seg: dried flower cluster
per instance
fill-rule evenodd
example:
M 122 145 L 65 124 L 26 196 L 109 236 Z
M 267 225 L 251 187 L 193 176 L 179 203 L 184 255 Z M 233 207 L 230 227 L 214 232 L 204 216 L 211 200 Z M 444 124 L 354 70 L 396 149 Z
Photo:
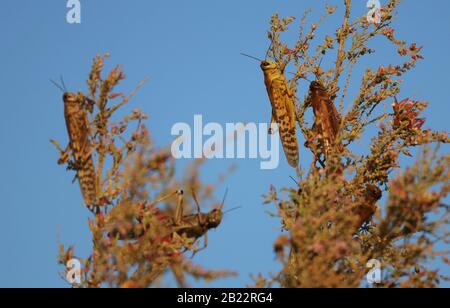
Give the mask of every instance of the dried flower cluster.
M 90 130 L 89 134 L 95 160 L 96 178 L 98 185 L 98 204 L 90 208 L 94 217 L 88 221 L 93 240 L 93 254 L 83 261 L 82 278 L 82 287 L 146 287 L 160 285 L 165 273 L 170 270 L 181 287 L 187 284 L 186 275 L 199 279 L 209 280 L 234 274 L 226 271 L 209 271 L 193 264 L 189 259 L 188 252 L 196 253 L 199 248 L 199 238 L 206 234 L 207 230 L 217 227 L 220 220 L 215 225 L 205 225 L 195 219 L 199 216 L 208 218 L 213 215 L 188 215 L 193 210 L 189 206 L 194 200 L 206 205 L 214 203 L 214 191 L 218 183 L 205 186 L 200 180 L 199 168 L 203 165 L 201 160 L 197 161 L 186 170 L 185 177 L 180 180 L 175 178 L 175 165 L 168 149 L 158 149 L 154 147 L 150 135 L 143 122 L 148 117 L 138 109 L 134 109 L 130 114 L 116 120 L 117 111 L 127 104 L 141 85 L 129 96 L 114 92 L 116 86 L 126 77 L 120 66 L 114 67 L 104 80 L 102 75 L 105 57 L 97 55 L 93 62 L 92 68 L 87 82 L 89 89 L 86 95 L 79 92 L 79 96 L 88 97 L 79 101 L 89 101 L 83 107 L 89 115 Z M 75 257 L 82 260 L 76 255 L 73 247 L 67 249 L 61 244 L 59 262 L 64 268 L 68 261 Z M 193 227 L 202 226 L 201 232 L 191 234 Z M 73 161 L 68 160 L 68 166 L 74 166 Z M 176 210 L 181 213 L 176 222 Z M 181 194 L 183 189 L 190 194 Z
M 378 25 L 369 23 L 364 16 L 351 20 L 351 0 L 344 0 L 343 24 L 320 40 L 317 31 L 328 15 L 337 13 L 336 7 L 326 6 L 324 16 L 307 28 L 308 11 L 301 19 L 298 40 L 292 48 L 283 42 L 282 35 L 289 30 L 296 18 L 281 18 L 275 13 L 268 36 L 271 43 L 267 56 L 286 77 L 288 68 L 296 73 L 287 81 L 296 103 L 296 119 L 306 142 L 300 149 L 300 158 L 308 150 L 312 152 L 313 163 L 305 170 L 301 158 L 296 187 L 279 189 L 273 186 L 265 197 L 265 204 L 275 204 L 284 232 L 274 244 L 274 251 L 283 268 L 279 273 L 267 278 L 260 274 L 254 285 L 260 287 L 272 286 L 293 287 L 357 287 L 365 285 L 366 263 L 374 258 L 382 262 L 384 274 L 380 287 L 437 287 L 445 277 L 430 267 L 430 261 L 439 256 L 449 265 L 448 252 L 438 252 L 435 244 L 448 241 L 449 207 L 442 202 L 450 190 L 450 155 L 440 157 L 431 147 L 431 143 L 449 143 L 448 133 L 424 129 L 425 119 L 422 115 L 428 103 L 409 99 L 397 100 L 403 76 L 422 59 L 421 48 L 397 38 L 393 26 L 398 0 L 391 0 L 382 8 Z M 116 85 L 126 77 L 120 67 L 116 67 L 103 79 L 104 56 L 96 56 L 88 80 L 88 92 L 77 94 L 86 98 L 82 107 L 89 116 L 89 133 L 96 173 L 98 204 L 91 209 L 94 217 L 89 222 L 93 240 L 93 252 L 83 263 L 82 287 L 147 287 L 160 285 L 165 273 L 171 271 L 180 286 L 186 285 L 186 276 L 208 280 L 234 274 L 226 271 L 208 271 L 194 265 L 186 259 L 187 252 L 197 253 L 200 239 L 211 228 L 217 227 L 221 217 L 221 206 L 204 215 L 186 214 L 196 203 L 215 205 L 214 191 L 217 184 L 204 185 L 199 178 L 200 160 L 187 169 L 182 179 L 175 178 L 175 165 L 168 150 L 155 148 L 143 121 L 148 119 L 138 108 L 117 121 L 117 112 L 128 103 L 136 91 L 129 96 L 115 92 Z M 385 64 L 373 69 L 368 67 L 362 77 L 357 95 L 351 99 L 348 94 L 354 67 L 363 57 L 376 53 L 369 45 L 375 37 L 384 37 L 404 61 L 399 64 Z M 413 156 L 410 152 L 415 146 L 423 149 L 415 165 L 392 178 L 402 156 Z M 353 146 L 369 128 L 377 131 L 366 154 L 356 153 Z M 76 256 L 74 248 L 61 247 L 60 262 L 62 266 Z M 313 76 L 309 91 L 302 99 L 297 92 L 298 85 Z M 333 66 L 328 69 L 321 67 L 322 58 L 333 58 Z M 68 168 L 77 170 L 77 163 L 69 159 Z
M 311 287 L 358 287 L 365 284 L 366 265 L 370 259 L 380 260 L 384 271 L 383 280 L 379 287 L 438 287 L 444 278 L 439 272 L 430 269 L 430 260 L 440 256 L 448 263 L 448 252 L 436 252 L 435 243 L 448 242 L 449 207 L 441 202 L 450 190 L 449 156 L 439 157 L 429 149 L 430 143 L 449 143 L 448 132 L 437 133 L 423 127 L 426 121 L 421 115 L 428 103 L 406 99 L 397 102 L 396 96 L 400 91 L 401 77 L 422 59 L 421 48 L 397 39 L 392 25 L 399 0 L 392 0 L 382 8 L 380 24 L 368 24 L 366 16 L 350 20 L 351 1 L 344 0 L 345 12 L 342 25 L 338 27 L 333 35 L 327 35 L 313 50 L 312 46 L 319 25 L 327 16 L 336 12 L 336 8 L 327 6 L 325 15 L 305 32 L 307 14 L 302 17 L 298 41 L 291 49 L 280 38 L 294 21 L 294 17 L 280 18 L 276 13 L 272 18 L 268 36 L 271 43 L 269 55 L 283 71 L 294 68 L 297 72 L 290 81 L 291 88 L 297 89 L 297 84 L 313 74 L 315 80 L 303 100 L 297 96 L 297 120 L 306 141 L 305 145 L 313 154 L 313 163 L 308 170 L 299 168 L 298 187 L 278 190 L 273 186 L 265 198 L 265 204 L 272 203 L 276 205 L 285 233 L 274 243 L 274 249 L 283 267 L 282 271 L 268 279 L 261 276 L 256 281 L 256 286 Z M 372 39 L 378 36 L 386 37 L 398 54 L 407 59 L 401 64 L 380 65 L 376 70 L 368 68 L 362 78 L 356 98 L 347 97 L 354 66 L 364 56 L 375 53 L 369 46 Z M 410 149 L 421 145 L 423 154 L 414 166 L 393 179 L 389 177 L 398 167 L 401 155 L 411 156 Z M 372 140 L 369 154 L 365 155 L 352 151 L 352 143 L 361 139 L 370 125 L 379 131 Z M 335 57 L 334 66 L 327 70 L 319 65 L 324 57 Z M 311 106 L 314 111 L 314 126 L 307 123 L 307 114 Z M 326 127 L 327 122 L 337 123 L 338 132 Z M 334 138 L 334 146 L 327 145 L 320 139 L 329 139 Z M 382 109 L 383 103 L 392 106 L 392 112 Z M 384 194 L 387 198 L 386 206 L 379 204 Z

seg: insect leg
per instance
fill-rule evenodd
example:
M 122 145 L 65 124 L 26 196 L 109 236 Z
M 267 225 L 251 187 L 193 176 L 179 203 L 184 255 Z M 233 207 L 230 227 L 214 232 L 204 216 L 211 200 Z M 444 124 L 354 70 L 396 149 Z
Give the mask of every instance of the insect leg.
M 91 156 L 93 153 L 94 149 L 91 147 L 86 151 L 88 152 L 83 151 L 83 154 L 84 152 L 82 159 L 81 157 L 82 161 L 82 164 L 86 163 L 91 157 Z
M 204 250 L 208 247 L 208 232 L 206 232 L 204 236 L 204 244 L 202 248 L 196 249 L 194 250 L 191 258 L 194 258 L 196 254 Z
M 67 163 L 69 160 L 69 156 L 71 148 L 69 144 L 64 151 L 65 152 L 60 153 L 60 157 L 58 161 L 58 164 L 61 165 Z
M 270 125 L 268 132 L 268 133 L 272 135 L 273 134 L 274 134 L 273 124 L 274 125 L 276 123 L 275 118 L 273 112 L 272 115 Z
M 178 200 L 175 215 L 175 225 L 179 226 L 180 225 L 181 225 L 183 221 L 184 209 L 184 200 L 183 196 L 184 192 L 181 190 L 179 191 L 177 191 L 178 196 Z
M 192 190 L 192 195 L 197 208 L 197 212 L 199 213 L 201 212 L 201 208 L 199 203 L 195 192 L 193 188 Z
M 73 184 L 78 180 L 78 176 L 79 175 L 75 174 L 73 179 L 72 180 L 72 184 Z
M 203 250 L 207 248 L 208 246 L 208 232 L 206 232 L 204 236 L 204 247 L 200 250 Z
M 152 208 L 161 202 L 166 200 L 178 194 L 183 194 L 183 192 L 181 191 L 177 191 L 167 195 L 160 198 L 154 202 L 147 206 L 147 208 L 151 209 Z

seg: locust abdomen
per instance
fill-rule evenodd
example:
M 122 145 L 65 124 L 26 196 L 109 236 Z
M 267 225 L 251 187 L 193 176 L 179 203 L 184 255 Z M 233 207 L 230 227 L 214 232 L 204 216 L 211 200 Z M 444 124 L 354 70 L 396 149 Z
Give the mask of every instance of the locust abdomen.
M 83 196 L 85 204 L 88 206 L 93 206 L 97 204 L 96 178 L 95 168 L 91 156 L 86 162 L 82 164 L 77 172 L 77 176 L 79 181 L 80 187 L 81 192 Z

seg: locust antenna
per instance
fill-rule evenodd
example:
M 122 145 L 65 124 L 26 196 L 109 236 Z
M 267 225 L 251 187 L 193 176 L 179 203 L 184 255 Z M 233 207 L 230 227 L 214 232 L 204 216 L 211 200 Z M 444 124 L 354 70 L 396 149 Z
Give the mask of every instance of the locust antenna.
M 56 87 L 64 93 L 66 92 L 64 88 L 56 82 L 51 79 L 50 78 L 50 82 L 54 84 Z
M 65 92 L 67 92 L 67 89 L 62 75 L 60 76 L 61 84 Z
M 260 59 L 250 55 L 243 53 L 239 53 L 244 56 L 258 61 L 258 62 L 262 62 L 264 61 Z
M 239 207 L 235 207 L 224 212 L 223 214 L 226 214 L 231 212 L 242 208 L 242 206 L 237 206 Z
M 298 77 L 298 79 L 303 79 L 311 83 L 312 81 L 307 78 L 303 76 L 299 76 L 301 77 Z M 297 76 L 297 74 L 292 72 L 287 72 L 292 75 Z
M 321 67 L 321 65 L 323 60 L 323 56 L 322 56 L 314 73 L 315 74 L 317 79 L 320 79 L 320 75 L 319 77 L 318 72 Z
M 295 181 L 293 182 L 297 184 L 298 187 L 299 185 L 299 184 L 297 180 L 292 176 L 290 176 L 291 180 Z
M 322 63 L 324 57 L 322 56 L 319 62 L 318 67 L 320 67 Z
M 268 55 L 272 46 L 273 46 L 273 40 L 271 40 L 271 43 L 267 50 L 265 56 L 266 61 L 268 56 Z
M 223 210 L 224 206 L 228 193 L 228 189 L 226 189 L 222 202 L 220 208 L 221 212 Z

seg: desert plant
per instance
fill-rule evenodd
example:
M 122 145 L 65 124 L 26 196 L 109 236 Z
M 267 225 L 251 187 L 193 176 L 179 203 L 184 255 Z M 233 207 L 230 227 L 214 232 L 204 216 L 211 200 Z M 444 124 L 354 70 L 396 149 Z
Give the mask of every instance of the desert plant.
M 309 287 L 357 287 L 365 285 L 366 265 L 371 259 L 379 260 L 383 267 L 382 287 L 438 287 L 445 277 L 431 267 L 430 262 L 436 257 L 448 264 L 448 253 L 437 250 L 436 243 L 448 242 L 449 207 L 442 202 L 449 192 L 450 155 L 438 155 L 439 144 L 449 142 L 448 133 L 425 129 L 425 119 L 421 115 L 429 103 L 408 98 L 398 99 L 403 76 L 411 71 L 422 58 L 420 46 L 397 38 L 394 27 L 399 0 L 392 0 L 380 10 L 380 21 L 372 24 L 365 15 L 352 20 L 350 0 L 343 0 L 343 23 L 332 33 L 318 39 L 318 29 L 329 15 L 336 14 L 338 8 L 327 5 L 323 17 L 307 27 L 308 12 L 301 18 L 298 39 L 291 48 L 282 40 L 295 21 L 294 17 L 281 18 L 278 14 L 272 15 L 268 36 L 270 45 L 267 57 L 286 78 L 290 96 L 294 95 L 296 121 L 306 142 L 300 149 L 300 162 L 294 187 L 277 188 L 275 183 L 264 197 L 264 204 L 274 204 L 284 232 L 274 244 L 274 251 L 283 268 L 280 272 L 269 277 L 260 274 L 254 286 Z M 115 92 L 115 88 L 125 76 L 120 66 L 115 68 L 103 79 L 102 74 L 105 57 L 98 55 L 94 60 L 88 80 L 88 91 L 74 95 L 88 118 L 89 151 L 82 152 L 93 159 L 95 168 L 96 203 L 87 205 L 93 216 L 89 221 L 93 241 L 92 254 L 83 261 L 82 287 L 141 287 L 158 286 L 167 272 L 172 272 L 180 286 L 187 285 L 186 275 L 207 280 L 234 275 L 227 271 L 210 271 L 194 265 L 187 256 L 200 250 L 199 238 L 220 223 L 221 204 L 214 201 L 215 184 L 202 184 L 199 173 L 203 160 L 196 160 L 179 180 L 175 175 L 175 163 L 169 150 L 156 148 L 144 123 L 148 117 L 136 108 L 130 115 L 117 119 L 117 112 L 128 104 L 135 92 L 128 96 Z M 376 51 L 370 47 L 373 38 L 383 38 L 403 60 L 400 64 L 382 64 L 375 68 L 367 68 L 360 80 L 355 98 L 350 96 L 355 65 Z M 62 266 L 77 256 L 74 248 L 61 245 L 59 261 Z M 365 154 L 353 145 L 368 133 L 376 132 Z M 84 161 L 73 155 L 64 160 L 69 170 L 79 171 Z M 195 215 L 193 208 L 198 203 L 217 206 L 205 216 Z M 413 156 L 415 152 L 419 153 L 413 166 L 400 172 L 400 158 Z M 301 98 L 297 89 L 310 78 L 309 91 Z M 307 151 L 311 153 L 312 160 L 309 167 L 304 158 Z M 62 156 L 66 154 L 57 142 L 53 142 Z M 333 63 L 329 69 L 323 63 Z
M 290 78 L 290 87 L 296 95 L 298 124 L 306 141 L 305 147 L 311 151 L 313 159 L 309 169 L 302 165 L 298 170 L 297 186 L 290 188 L 276 189 L 274 185 L 265 197 L 265 204 L 275 204 L 285 234 L 280 236 L 274 245 L 275 252 L 283 266 L 281 272 L 269 278 L 258 276 L 256 286 L 311 287 L 358 287 L 364 285 L 367 272 L 366 264 L 373 259 L 380 261 L 384 270 L 383 281 L 377 286 L 392 287 L 438 287 L 443 279 L 448 279 L 430 268 L 430 260 L 440 256 L 448 264 L 448 253 L 436 251 L 436 243 L 448 241 L 449 207 L 441 202 L 449 192 L 449 156 L 439 157 L 430 147 L 432 143 L 449 143 L 448 132 L 435 132 L 423 128 L 425 120 L 419 116 L 427 106 L 427 102 L 409 99 L 397 100 L 403 76 L 415 67 L 417 61 L 422 60 L 421 47 L 396 38 L 393 26 L 399 1 L 392 0 L 381 9 L 379 23 L 369 23 L 367 16 L 351 19 L 351 0 L 343 0 L 343 22 L 334 32 L 320 40 L 317 36 L 318 28 L 328 15 L 335 14 L 337 8 L 326 5 L 324 17 L 307 27 L 308 12 L 301 18 L 299 36 L 293 48 L 283 42 L 282 36 L 295 21 L 294 17 L 281 18 L 278 14 L 273 15 L 269 33 L 270 47 L 268 56 L 286 75 L 289 69 L 296 73 Z M 370 46 L 371 40 L 377 37 L 384 37 L 406 61 L 399 64 L 384 64 L 375 69 L 367 68 L 361 79 L 358 94 L 353 99 L 348 96 L 354 66 L 364 57 L 376 52 Z M 398 169 L 401 156 L 412 156 L 411 149 L 420 146 L 422 155 L 413 166 L 394 178 L 389 176 Z M 352 145 L 366 133 L 375 129 L 377 133 L 371 142 L 368 154 L 361 154 Z M 298 84 L 311 77 L 315 78 L 303 100 L 298 96 Z M 326 69 L 320 65 L 329 58 L 334 59 L 332 68 Z M 388 196 L 384 207 L 380 203 L 384 194 Z M 314 112 L 312 117 L 307 116 L 311 106 Z M 390 111 L 385 108 L 386 103 L 393 107 Z M 307 123 L 313 117 L 313 126 Z
M 87 81 L 88 89 L 87 94 L 80 92 L 76 96 L 81 107 L 88 116 L 87 135 L 91 149 L 85 152 L 90 153 L 95 162 L 96 200 L 96 204 L 87 204 L 94 217 L 88 220 L 93 241 L 92 254 L 84 260 L 76 255 L 74 247 L 66 249 L 64 245 L 60 246 L 59 264 L 66 267 L 68 261 L 74 258 L 82 260 L 82 272 L 81 287 L 142 287 L 157 286 L 168 271 L 172 272 L 181 287 L 187 284 L 186 275 L 199 279 L 209 280 L 234 274 L 226 271 L 209 271 L 193 264 L 188 255 L 189 252 L 195 253 L 199 248 L 199 240 L 209 228 L 216 228 L 221 220 L 212 225 L 203 225 L 202 232 L 191 234 L 192 227 L 201 224 L 196 220 L 197 214 L 189 215 L 193 210 L 193 202 L 201 202 L 203 206 L 212 205 L 214 198 L 214 191 L 219 182 L 206 185 L 201 182 L 199 170 L 204 161 L 198 160 L 189 166 L 181 179 L 175 178 L 175 164 L 169 149 L 159 149 L 154 146 L 144 122 L 148 117 L 136 108 L 128 115 L 121 118 L 117 116 L 119 110 L 126 106 L 142 84 L 129 96 L 114 92 L 116 86 L 126 77 L 120 66 L 114 67 L 104 80 L 102 74 L 106 56 L 96 55 Z M 84 161 L 77 161 L 76 154 L 68 159 L 58 161 L 67 164 L 69 170 L 73 169 L 77 171 L 83 168 Z M 53 141 L 62 156 L 65 154 L 57 142 Z M 221 210 L 216 202 L 216 211 Z M 182 214 L 177 217 L 177 211 Z

